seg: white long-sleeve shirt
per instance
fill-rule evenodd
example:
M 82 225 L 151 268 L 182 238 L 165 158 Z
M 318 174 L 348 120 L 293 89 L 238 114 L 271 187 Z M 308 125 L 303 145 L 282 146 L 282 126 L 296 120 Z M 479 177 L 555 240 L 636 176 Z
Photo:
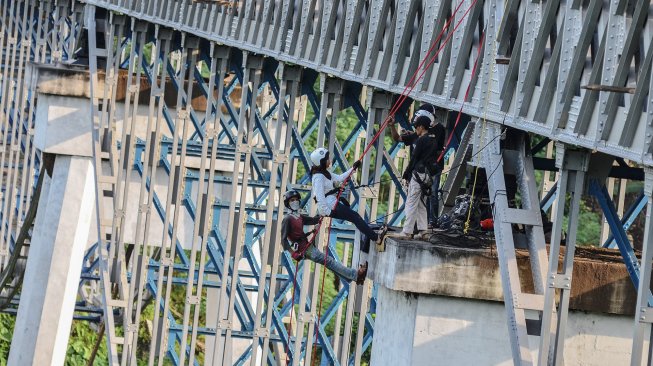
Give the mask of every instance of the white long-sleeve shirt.
M 335 207 L 337 195 L 333 194 L 325 197 L 326 193 L 334 188 L 334 183 L 342 183 L 354 168 L 351 168 L 342 174 L 337 174 L 331 173 L 331 179 L 328 179 L 324 174 L 317 173 L 312 176 L 312 196 L 317 202 L 317 211 L 320 216 L 330 216 L 333 207 Z

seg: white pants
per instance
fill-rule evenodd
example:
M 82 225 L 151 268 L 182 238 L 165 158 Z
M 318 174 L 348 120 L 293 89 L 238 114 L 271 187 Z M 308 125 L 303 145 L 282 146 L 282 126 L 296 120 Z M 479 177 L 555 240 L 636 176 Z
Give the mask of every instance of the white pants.
M 420 185 L 413 176 L 409 183 L 406 201 L 404 211 L 406 215 L 406 218 L 402 232 L 407 235 L 413 234 L 415 223 L 417 223 L 417 231 L 428 230 L 427 217 L 427 212 L 424 200 L 422 200 L 422 194 Z M 415 173 L 424 182 L 427 178 L 426 173 Z

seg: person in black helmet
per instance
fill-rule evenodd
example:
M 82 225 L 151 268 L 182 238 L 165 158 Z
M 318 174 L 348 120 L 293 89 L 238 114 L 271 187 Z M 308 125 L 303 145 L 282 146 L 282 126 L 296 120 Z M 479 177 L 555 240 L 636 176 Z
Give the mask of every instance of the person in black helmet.
M 294 190 L 290 190 L 284 194 L 284 206 L 288 209 L 288 213 L 284 217 L 281 228 L 282 245 L 285 250 L 289 251 L 294 259 L 299 261 L 305 258 L 317 263 L 325 264 L 325 254 L 318 250 L 317 247 L 308 240 L 308 236 L 304 231 L 304 225 L 316 225 L 319 221 L 319 217 L 312 217 L 299 213 L 301 206 L 300 202 L 301 198 L 300 193 Z M 367 270 L 367 263 L 360 266 L 358 270 L 344 266 L 332 257 L 326 255 L 326 267 L 349 282 L 356 281 L 357 284 L 362 284 L 366 278 Z
M 419 119 L 423 123 L 428 121 L 428 126 L 427 133 L 434 138 L 430 140 L 434 145 L 433 151 L 436 151 L 436 159 L 433 160 L 428 172 L 431 183 L 430 193 L 427 198 L 427 206 L 428 226 L 436 228 L 439 214 L 439 199 L 440 177 L 444 164 L 444 159 L 438 161 L 437 159 L 444 149 L 445 141 L 444 115 L 443 110 L 430 104 L 422 104 L 413 116 L 412 123 L 413 127 Z M 391 117 L 389 124 L 390 129 L 393 140 L 411 146 L 411 151 L 414 150 L 417 141 L 419 137 L 415 131 L 405 131 L 401 135 L 395 126 L 395 120 Z M 405 180 L 410 181 L 409 177 Z

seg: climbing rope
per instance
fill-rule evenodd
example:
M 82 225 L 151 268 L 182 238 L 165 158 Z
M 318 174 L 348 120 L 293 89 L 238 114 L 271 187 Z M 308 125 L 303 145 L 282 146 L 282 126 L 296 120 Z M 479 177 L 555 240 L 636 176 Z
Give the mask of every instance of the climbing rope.
M 488 92 L 486 95 L 484 103 L 484 112 L 480 138 L 478 142 L 483 142 L 487 125 L 487 113 L 490 93 Z M 489 76 L 488 80 L 491 82 L 494 72 L 494 65 L 496 61 L 496 42 L 492 42 L 492 50 L 490 55 L 493 55 L 490 64 Z M 478 175 L 479 164 L 476 164 L 473 183 L 470 198 L 470 208 L 471 208 L 474 203 L 475 193 Z M 463 232 L 466 234 L 469 232 L 470 223 L 471 219 L 471 210 L 472 209 L 468 210 L 467 217 L 465 223 Z
M 452 31 L 448 33 L 442 44 L 430 59 L 428 57 L 433 51 L 441 39 L 443 35 L 449 28 L 452 22 L 463 3 L 463 0 L 459 3 L 439 34 L 436 39 L 432 44 L 416 70 L 413 74 L 396 102 L 395 102 L 388 115 L 362 153 L 361 158 L 365 156 L 376 142 L 382 132 L 387 126 L 417 84 L 423 77 L 425 73 L 435 61 L 440 53 L 450 40 L 453 35 L 476 4 L 478 0 L 474 0 L 454 27 Z M 321 309 L 323 300 L 325 276 L 326 273 L 324 269 L 322 274 L 317 321 L 315 327 L 315 332 L 314 351 L 317 344 L 317 336 L 321 318 Z M 353 169 L 346 177 L 338 190 L 334 207 L 332 209 L 336 208 L 343 192 L 354 171 Z M 321 217 L 315 226 L 314 233 L 306 248 L 313 244 L 316 239 L 324 218 L 325 217 Z M 327 232 L 324 267 L 326 267 L 330 237 L 331 226 Z M 297 271 L 295 271 L 293 282 L 293 295 L 292 302 L 294 306 L 294 295 L 296 284 Z M 290 341 L 290 331 L 287 344 L 289 349 Z M 291 312 L 295 309 L 291 308 Z
M 450 40 L 453 35 L 476 4 L 478 0 L 474 0 L 451 31 L 444 40 L 442 44 L 430 59 L 427 58 L 439 42 L 444 32 L 448 30 L 452 21 L 462 5 L 462 0 L 458 5 L 448 20 L 440 33 L 427 52 L 425 57 L 420 63 L 417 69 L 410 79 L 397 101 L 395 102 L 388 115 L 362 153 L 361 158 L 365 156 L 376 142 L 383 131 L 387 126 L 408 96 L 417 84 L 424 76 L 426 72 L 435 61 L 440 53 Z M 320 299 L 318 305 L 318 315 L 315 327 L 315 337 L 313 346 L 314 350 L 313 355 L 313 364 L 315 359 L 315 349 L 317 345 L 317 337 L 321 319 L 321 310 L 324 292 L 324 287 L 326 270 L 323 268 L 320 291 Z M 354 171 L 353 169 L 345 179 L 339 189 L 333 209 L 337 207 L 345 186 L 346 186 Z M 324 267 L 326 267 L 326 263 L 330 238 L 331 226 L 327 232 Z M 311 244 L 315 239 L 323 221 L 322 217 L 316 226 L 316 233 L 311 240 Z

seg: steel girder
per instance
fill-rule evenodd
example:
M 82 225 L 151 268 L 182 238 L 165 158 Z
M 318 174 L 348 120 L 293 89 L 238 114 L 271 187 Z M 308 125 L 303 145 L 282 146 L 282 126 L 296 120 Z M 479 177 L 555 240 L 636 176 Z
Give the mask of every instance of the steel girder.
M 470 6 L 469 21 L 463 22 L 453 41 L 435 61 L 433 79 L 428 74 L 412 93 L 413 97 L 455 110 L 463 104 L 465 113 L 545 136 L 554 140 L 582 146 L 649 165 L 653 164 L 651 140 L 653 133 L 651 108 L 644 106 L 653 85 L 650 75 L 653 54 L 650 41 L 653 29 L 649 20 L 648 1 L 640 0 L 627 7 L 625 1 L 561 1 L 531 2 L 515 0 L 486 0 L 477 2 L 465 1 L 455 20 Z M 165 26 L 173 27 L 216 42 L 272 57 L 394 93 L 401 92 L 441 29 L 446 18 L 451 15 L 458 2 L 436 1 L 432 4 L 421 1 L 370 0 L 328 1 L 318 4 L 317 0 L 300 2 L 286 1 L 263 2 L 252 0 L 226 5 L 217 3 L 174 0 L 87 0 L 92 4 Z M 470 49 L 479 42 L 478 24 L 485 24 L 492 14 L 499 22 L 496 56 L 490 47 L 485 47 L 483 59 L 501 58 L 502 62 L 495 66 L 500 75 L 498 89 L 492 91 L 494 101 L 485 107 L 482 96 L 487 85 L 470 80 L 474 84 L 471 101 L 463 103 L 464 89 L 470 79 Z M 618 92 L 610 91 L 597 85 L 633 88 Z
M 140 141 L 124 127 L 122 137 L 110 136 L 108 146 L 99 143 L 116 119 L 114 86 L 110 93 L 95 93 L 96 166 L 111 166 L 111 174 L 98 173 L 98 186 L 122 193 L 123 206 L 128 199 L 122 183 L 134 168 L 141 181 L 140 197 L 148 197 L 148 203 L 139 205 L 138 218 L 143 236 L 154 209 L 161 220 L 171 222 L 183 210 L 199 222 L 228 209 L 228 219 L 240 222 L 235 232 L 247 244 L 234 249 L 216 219 L 195 229 L 206 234 L 190 241 L 204 249 L 187 253 L 178 237 L 179 225 L 167 225 L 163 237 L 171 241 L 163 255 L 148 247 L 144 238 L 135 243 L 137 259 L 126 260 L 123 211 L 119 206 L 114 222 L 99 221 L 101 244 L 97 248 L 102 259 L 91 263 L 89 270 L 99 269 L 105 290 L 113 281 L 123 293 L 109 294 L 105 310 L 108 322 L 115 312 L 106 309 L 126 309 L 115 314 L 129 320 L 109 338 L 111 347 L 125 341 L 122 332 L 134 341 L 134 326 L 138 327 L 138 303 L 147 300 L 147 290 L 155 297 L 160 321 L 153 324 L 170 329 L 167 343 L 161 341 L 152 354 L 168 354 L 176 363 L 193 362 L 195 341 L 202 335 L 218 334 L 216 330 L 182 321 L 169 309 L 169 292 L 160 285 L 182 285 L 189 293 L 181 318 L 196 317 L 201 287 L 223 290 L 229 308 L 218 327 L 220 347 L 225 351 L 231 339 L 241 337 L 284 342 L 283 337 L 266 333 L 269 329 L 233 330 L 234 316 L 246 329 L 252 322 L 252 307 L 247 305 L 247 291 L 262 291 L 268 302 L 270 294 L 262 278 L 288 281 L 294 269 L 288 256 L 280 259 L 289 274 L 262 276 L 263 263 L 257 263 L 255 245 L 265 241 L 270 228 L 269 204 L 284 185 L 270 181 L 278 172 L 282 183 L 287 163 L 278 160 L 280 156 L 306 162 L 305 140 L 317 129 L 319 137 L 333 144 L 337 162 L 345 169 L 348 165 L 345 153 L 358 141 L 354 132 L 342 145 L 333 136 L 335 118 L 329 118 L 327 110 L 340 109 L 347 96 L 342 80 L 324 81 L 320 100 L 310 86 L 305 94 L 317 117 L 303 130 L 294 127 L 290 137 L 296 147 L 286 156 L 288 143 L 275 143 L 266 131 L 272 120 L 292 121 L 293 107 L 282 117 L 272 118 L 274 107 L 261 112 L 256 96 L 268 87 L 285 108 L 285 95 L 303 94 L 292 90 L 293 78 L 276 76 L 266 65 L 289 62 L 394 93 L 402 90 L 416 64 L 417 55 L 423 56 L 454 4 L 437 1 L 432 8 L 417 1 L 326 2 L 323 8 L 308 0 L 300 7 L 288 2 L 243 1 L 235 8 L 175 1 L 91 0 L 87 2 L 124 13 L 132 18 L 113 16 L 108 33 L 123 19 L 124 37 L 111 33 L 123 47 L 90 47 L 91 66 L 99 58 L 112 57 L 107 75 L 128 67 L 130 95 L 124 105 L 135 113 L 123 112 L 127 125 L 134 124 L 140 76 L 147 77 L 151 86 L 150 105 L 160 109 L 155 120 L 174 137 L 144 138 Z M 462 103 L 464 85 L 474 85 L 471 99 L 461 108 L 467 113 L 510 126 L 651 165 L 651 106 L 643 104 L 653 85 L 651 78 L 650 26 L 645 1 L 636 1 L 631 8 L 622 1 L 601 2 L 555 1 L 529 3 L 514 0 L 477 2 L 485 11 L 473 8 L 470 17 L 456 34 L 455 47 L 447 46 L 434 66 L 433 78 L 428 74 L 411 96 L 456 110 Z M 71 57 L 78 34 L 80 7 L 74 3 L 45 1 L 40 4 L 50 29 L 40 46 L 53 51 L 42 53 L 50 63 Z M 193 172 L 180 162 L 193 158 L 209 161 L 227 157 L 242 162 L 251 179 L 205 178 L 214 171 L 201 164 Z M 210 189 L 198 196 L 198 185 L 219 184 L 252 192 L 251 203 L 240 205 L 233 200 L 208 200 Z M 501 25 L 490 29 L 495 46 L 483 48 L 483 71 L 473 78 L 466 65 L 471 63 L 478 34 L 486 23 Z M 155 155 L 176 191 L 173 201 L 158 198 L 152 186 Z M 330 361 L 357 362 L 357 358 L 329 349 L 322 325 L 334 315 L 330 308 L 317 329 L 324 356 Z M 221 93 L 211 104 L 209 117 L 200 117 L 190 102 L 193 87 L 202 89 L 205 97 L 214 98 L 213 92 Z M 181 113 L 162 103 L 165 74 L 172 79 Z M 170 53 L 146 61 L 144 45 L 159 42 L 159 37 Z M 235 84 L 251 84 L 244 93 L 240 112 L 228 100 Z M 598 86 L 579 90 L 584 85 L 633 86 L 634 95 L 619 96 Z M 393 146 L 377 166 L 392 172 L 399 149 Z M 220 54 L 225 48 L 209 40 L 272 57 L 266 60 L 250 54 Z M 248 270 L 237 270 L 228 259 L 232 250 L 247 263 Z M 357 129 L 370 131 L 363 106 L 352 104 L 361 121 Z M 372 320 L 369 316 L 358 324 L 370 328 L 355 352 L 369 344 Z M 303 320 L 311 324 L 314 298 L 302 305 Z M 259 318 L 262 323 L 271 321 L 281 334 L 282 318 L 275 314 Z M 216 74 L 233 70 L 237 75 L 228 86 Z M 215 69 L 207 84 L 198 60 Z M 153 41 L 148 26 L 133 19 L 140 19 L 160 25 Z M 304 343 L 294 342 L 310 357 L 311 330 Z M 27 9 L 5 3 L 3 15 Z M 503 162 L 490 156 L 484 164 L 493 170 Z M 246 350 L 236 362 L 246 362 L 258 349 Z M 209 275 L 230 277 L 231 282 L 210 281 Z M 290 313 L 293 302 L 286 301 L 279 315 Z M 258 284 L 246 285 L 239 278 L 259 278 Z M 221 118 L 220 98 L 227 110 L 228 118 Z M 123 362 L 129 363 L 134 353 L 122 352 Z M 177 352 L 186 342 L 191 344 L 190 352 Z M 348 292 L 343 287 L 336 299 L 341 302 Z M 359 208 L 373 218 L 374 199 L 370 209 Z M 276 296 L 274 306 L 282 306 L 284 296 Z M 88 24 L 96 20 L 89 6 Z M 308 268 L 300 268 L 301 278 L 307 278 Z M 182 30 L 181 34 L 168 31 L 168 25 Z M 168 274 L 160 284 L 156 280 L 166 270 Z M 232 215 L 244 206 L 246 215 Z M 192 131 L 189 139 L 179 129 Z M 495 50 L 503 60 L 497 66 Z M 257 63 L 243 68 L 241 61 Z M 201 45 L 205 52 L 192 52 Z M 467 0 L 462 7 L 477 4 Z M 39 53 L 30 48 L 31 58 Z

